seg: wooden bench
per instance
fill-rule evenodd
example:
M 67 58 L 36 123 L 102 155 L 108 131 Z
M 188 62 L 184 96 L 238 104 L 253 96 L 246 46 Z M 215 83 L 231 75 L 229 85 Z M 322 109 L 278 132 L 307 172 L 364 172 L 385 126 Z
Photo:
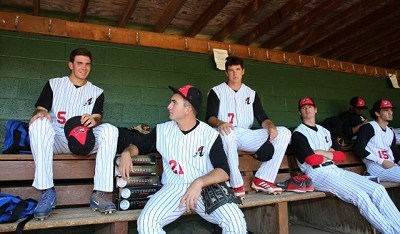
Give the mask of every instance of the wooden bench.
M 96 233 L 128 233 L 128 222 L 136 221 L 141 210 L 120 211 L 111 215 L 105 215 L 92 211 L 88 206 L 91 192 L 93 188 L 93 180 L 95 161 L 95 155 L 85 157 L 72 155 L 55 155 L 53 164 L 55 185 L 57 191 L 58 205 L 50 217 L 43 221 L 33 220 L 27 223 L 24 230 L 30 230 L 87 225 L 97 225 L 102 224 L 101 228 L 96 229 Z M 252 178 L 261 163 L 254 159 L 250 153 L 240 152 L 240 168 L 245 182 L 246 198 L 240 207 L 244 212 L 249 231 L 256 233 L 265 233 L 267 229 L 269 233 L 289 233 L 288 203 L 296 201 L 325 197 L 325 193 L 319 192 L 300 194 L 285 192 L 281 195 L 268 195 L 254 192 L 250 187 Z M 34 173 L 34 163 L 31 155 L 0 155 L 0 192 L 18 195 L 24 198 L 31 198 L 38 199 L 41 194 L 31 186 Z M 280 168 L 276 181 L 284 181 L 290 177 L 290 169 L 287 156 L 285 156 Z M 0 232 L 10 232 L 16 229 L 17 223 L 0 224 Z M 161 167 L 161 163 L 157 164 Z
M 375 233 L 377 232 L 365 219 L 359 212 L 357 207 L 351 204 L 344 202 L 332 194 L 327 192 L 324 198 L 300 202 L 291 203 L 289 208 L 291 217 L 291 219 L 300 224 L 307 225 L 324 230 L 342 233 Z M 336 165 L 346 170 L 354 172 L 363 176 L 366 169 L 364 163 L 350 151 L 345 151 L 346 155 L 346 161 L 337 163 Z M 400 207 L 400 183 L 382 182 L 381 183 L 387 190 L 390 196 L 399 209 Z M 290 155 L 289 160 L 294 170 L 299 170 L 294 155 Z M 321 210 L 328 211 L 326 212 L 321 212 Z

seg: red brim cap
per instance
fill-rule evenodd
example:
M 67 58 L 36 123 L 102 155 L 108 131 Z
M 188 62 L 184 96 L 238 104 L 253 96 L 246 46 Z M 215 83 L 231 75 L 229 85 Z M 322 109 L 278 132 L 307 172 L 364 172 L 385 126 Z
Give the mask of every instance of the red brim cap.
M 305 105 L 310 105 L 315 106 L 315 102 L 313 101 L 314 100 L 308 97 L 303 97 L 305 98 L 301 98 L 298 103 L 298 109 L 300 110 L 301 107 Z
M 189 102 L 194 108 L 197 112 L 199 112 L 202 102 L 202 95 L 199 89 L 191 85 L 184 85 L 178 89 L 171 87 L 173 86 L 168 86 L 174 93 L 178 93 L 179 94 Z

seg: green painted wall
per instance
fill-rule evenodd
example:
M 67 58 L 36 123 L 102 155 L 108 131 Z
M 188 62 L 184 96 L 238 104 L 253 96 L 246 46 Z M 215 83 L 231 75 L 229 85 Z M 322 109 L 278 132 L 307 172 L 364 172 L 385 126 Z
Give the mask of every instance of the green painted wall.
M 169 50 L 63 38 L 5 31 L 0 30 L 0 130 L 1 148 L 5 133 L 5 122 L 10 119 L 28 120 L 33 112 L 35 103 L 47 79 L 69 74 L 67 63 L 70 51 L 78 47 L 86 47 L 93 52 L 92 72 L 89 78 L 92 82 L 105 90 L 105 113 L 104 120 L 118 126 L 130 126 L 142 123 L 154 124 L 168 120 L 167 106 L 171 93 L 167 86 L 171 85 L 177 87 L 189 82 L 200 88 L 205 96 L 209 89 L 225 80 L 224 72 L 216 69 L 211 55 L 199 54 Z M 278 125 L 284 125 L 291 128 L 296 126 L 299 122 L 297 111 L 297 100 L 303 96 L 312 96 L 318 104 L 318 121 L 347 109 L 349 99 L 355 95 L 363 96 L 370 107 L 375 100 L 384 97 L 389 98 L 396 106 L 400 106 L 399 91 L 392 88 L 389 79 L 371 77 L 270 63 L 245 60 L 246 73 L 243 81 L 258 92 L 268 115 Z M 399 110 L 396 110 L 393 126 L 398 127 Z M 206 96 L 199 118 L 204 120 Z

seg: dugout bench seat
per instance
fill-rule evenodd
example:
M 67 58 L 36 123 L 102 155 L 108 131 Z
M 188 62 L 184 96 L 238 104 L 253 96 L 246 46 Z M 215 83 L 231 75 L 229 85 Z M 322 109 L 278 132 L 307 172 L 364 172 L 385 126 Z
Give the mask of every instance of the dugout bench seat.
M 95 155 L 86 156 L 66 155 L 55 155 L 53 164 L 55 185 L 57 192 L 57 207 L 49 218 L 43 221 L 31 220 L 25 226 L 24 230 L 48 229 L 52 228 L 102 224 L 100 228 L 96 229 L 96 233 L 128 233 L 128 222 L 136 221 L 139 216 L 141 210 L 120 211 L 114 214 L 106 215 L 92 211 L 89 207 L 89 201 L 93 186 L 93 179 L 95 163 Z M 288 203 L 298 201 L 325 197 L 325 193 L 315 192 L 300 194 L 285 192 L 280 195 L 267 195 L 263 193 L 257 193 L 250 188 L 251 180 L 261 163 L 256 160 L 248 152 L 240 152 L 240 169 L 245 182 L 246 198 L 241 206 L 245 216 L 249 230 L 255 233 L 289 233 L 289 222 Z M 31 186 L 34 173 L 34 164 L 32 155 L 8 155 L 2 154 L 0 158 L 0 192 L 17 195 L 23 198 L 33 198 L 37 200 L 41 193 Z M 285 156 L 280 168 L 276 181 L 284 181 L 290 177 L 289 157 Z M 17 223 L 0 224 L 0 232 L 11 232 L 16 230 Z M 159 163 L 159 171 L 163 164 Z

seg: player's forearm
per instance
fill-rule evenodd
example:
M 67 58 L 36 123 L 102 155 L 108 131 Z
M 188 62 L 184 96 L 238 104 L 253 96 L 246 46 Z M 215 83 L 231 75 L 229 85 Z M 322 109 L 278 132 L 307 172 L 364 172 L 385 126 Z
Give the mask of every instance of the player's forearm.
M 42 111 L 47 112 L 49 111 L 45 108 L 40 106 L 37 106 L 32 115 L 33 116 L 34 116 L 38 113 Z
M 214 170 L 203 176 L 196 179 L 195 181 L 200 182 L 203 188 L 210 185 L 222 182 L 229 180 L 229 176 L 228 175 L 224 170 L 219 168 L 215 168 Z
M 130 157 L 135 156 L 139 154 L 139 150 L 138 150 L 137 146 L 133 145 L 129 145 L 128 147 L 124 149 L 124 151 L 120 154 L 123 155 L 129 155 Z
M 217 117 L 213 116 L 211 116 L 208 120 L 208 124 L 213 127 L 218 127 L 220 124 L 225 123 L 223 121 L 218 119 Z
M 275 128 L 276 130 L 276 127 L 274 123 L 269 119 L 267 119 L 263 121 L 262 124 L 262 128 L 266 129 Z

